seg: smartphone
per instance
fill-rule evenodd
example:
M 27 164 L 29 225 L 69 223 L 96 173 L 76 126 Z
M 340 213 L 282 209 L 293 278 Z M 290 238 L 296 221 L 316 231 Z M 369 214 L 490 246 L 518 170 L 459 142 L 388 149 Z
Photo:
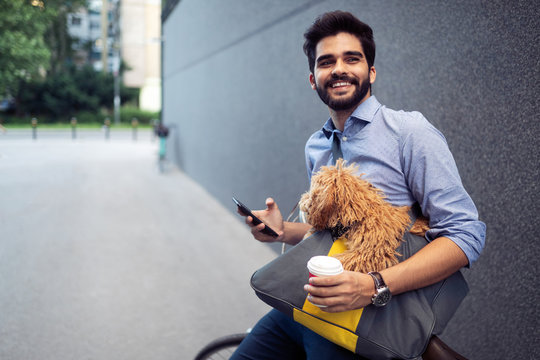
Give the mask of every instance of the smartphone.
M 261 223 L 263 223 L 263 221 L 261 220 L 252 213 L 250 209 L 243 204 L 238 200 L 236 198 L 232 197 L 232 199 L 238 207 L 241 213 L 245 216 L 250 216 L 253 220 L 252 219 L 253 224 L 257 225 Z M 278 237 L 278 234 L 272 229 L 267 225 L 265 223 L 265 228 L 260 231 L 263 233 L 274 237 Z

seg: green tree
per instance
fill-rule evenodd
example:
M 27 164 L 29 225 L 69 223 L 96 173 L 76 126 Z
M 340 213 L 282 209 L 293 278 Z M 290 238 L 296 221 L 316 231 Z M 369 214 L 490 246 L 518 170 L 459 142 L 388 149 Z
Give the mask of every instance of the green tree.
M 79 8 L 86 5 L 86 0 L 0 0 L 0 97 L 9 94 L 15 94 L 22 82 L 44 77 L 47 72 L 57 73 L 61 67 L 72 54 L 72 49 L 71 45 L 73 40 L 69 35 L 67 29 L 67 14 L 75 11 Z
M 54 14 L 53 9 L 48 9 L 41 0 L 0 0 L 0 96 L 16 93 L 21 81 L 26 81 L 38 77 L 47 69 L 50 56 L 50 51 L 44 41 L 44 35 Z
M 87 0 L 47 0 L 47 5 L 54 13 L 46 31 L 44 39 L 51 53 L 50 62 L 48 69 L 48 74 L 55 74 L 63 70 L 64 65 L 73 58 L 74 53 L 73 48 L 73 44 L 76 39 L 72 38 L 69 34 L 67 24 L 68 14 L 76 12 L 80 7 L 87 7 Z
M 111 110 L 113 106 L 114 89 L 114 80 L 112 74 L 94 70 L 90 65 L 79 68 L 72 64 L 65 64 L 62 71 L 47 76 L 45 80 L 37 80 L 23 83 L 18 94 L 20 108 L 30 115 L 43 115 L 52 119 L 66 119 L 82 111 L 98 114 L 103 110 Z M 120 91 L 122 104 L 134 101 L 138 96 L 138 90 L 127 88 L 122 85 Z
M 95 113 L 113 109 L 114 81 L 112 74 L 97 72 L 89 65 L 78 69 L 73 63 L 73 40 L 67 30 L 67 14 L 76 12 L 80 7 L 87 6 L 87 0 L 0 0 L 0 98 L 6 95 L 14 96 L 16 100 L 17 115 L 29 114 L 46 116 L 52 119 L 59 119 L 74 115 L 81 111 Z M 120 91 L 122 103 L 128 102 L 133 103 L 138 95 L 138 90 L 125 88 L 122 84 Z M 125 66 L 121 66 L 121 73 L 125 70 Z

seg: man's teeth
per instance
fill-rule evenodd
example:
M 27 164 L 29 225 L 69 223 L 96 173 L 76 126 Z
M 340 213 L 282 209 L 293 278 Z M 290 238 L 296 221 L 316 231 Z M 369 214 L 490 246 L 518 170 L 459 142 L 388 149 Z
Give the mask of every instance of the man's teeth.
M 333 88 L 343 86 L 347 86 L 352 84 L 348 82 L 340 82 L 332 84 L 332 86 Z

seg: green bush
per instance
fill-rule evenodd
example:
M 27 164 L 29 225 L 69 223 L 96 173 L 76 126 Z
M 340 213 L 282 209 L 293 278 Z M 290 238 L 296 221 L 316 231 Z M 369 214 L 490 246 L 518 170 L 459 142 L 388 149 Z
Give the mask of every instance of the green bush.
M 14 125 L 29 126 L 33 117 L 37 118 L 40 124 L 62 124 L 69 125 L 72 117 L 76 117 L 77 124 L 102 125 L 107 118 L 111 121 L 111 125 L 114 126 L 114 113 L 102 110 L 100 111 L 80 111 L 70 116 L 64 116 L 62 115 L 54 117 L 42 115 L 36 116 L 24 115 L 26 116 L 18 116 L 10 114 L 0 113 L 0 124 L 7 125 Z M 131 106 L 123 106 L 120 110 L 120 119 L 121 125 L 130 126 L 133 119 L 136 118 L 140 126 L 144 126 L 153 125 L 153 119 L 159 119 L 160 113 L 158 112 L 145 111 Z
M 159 119 L 159 112 L 154 112 L 142 110 L 135 107 L 129 106 L 123 106 L 120 111 L 120 116 L 121 122 L 126 124 L 130 124 L 133 119 L 137 119 L 140 125 L 151 125 L 153 119 Z
M 70 116 L 58 116 L 54 117 L 43 115 L 37 115 L 33 116 L 27 115 L 22 116 L 10 115 L 0 113 L 0 124 L 9 125 L 30 125 L 32 118 L 35 117 L 40 125 L 45 124 L 64 124 L 69 125 L 72 117 L 76 118 L 78 124 L 103 124 L 106 117 L 109 116 L 94 112 L 82 111 Z
M 43 80 L 33 80 L 21 84 L 20 90 L 17 95 L 17 108 L 16 113 L 20 115 L 39 114 L 42 118 L 59 119 L 65 117 L 70 118 L 82 112 L 99 114 L 102 108 L 112 112 L 113 108 L 114 90 L 114 78 L 112 74 L 99 72 L 88 66 L 78 68 L 72 65 L 66 65 L 63 71 L 48 76 Z M 127 88 L 121 84 L 120 89 L 121 105 L 132 104 L 136 105 L 140 90 L 136 88 Z
M 0 124 L 5 125 L 26 125 L 30 126 L 31 118 L 31 117 L 26 116 L 22 117 L 18 117 L 14 115 L 10 115 L 2 113 L 0 113 Z
M 77 113 L 75 117 L 77 121 L 78 124 L 97 124 L 95 123 L 103 124 L 107 116 L 96 112 L 84 111 L 80 111 L 82 112 Z M 66 119 L 66 123 L 70 121 L 70 119 Z

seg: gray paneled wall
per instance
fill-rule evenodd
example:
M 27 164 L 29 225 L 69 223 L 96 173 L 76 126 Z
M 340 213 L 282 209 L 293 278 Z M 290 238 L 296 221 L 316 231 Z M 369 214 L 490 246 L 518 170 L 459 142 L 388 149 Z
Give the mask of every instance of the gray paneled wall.
M 373 27 L 377 44 L 375 95 L 390 108 L 420 111 L 445 134 L 460 170 L 463 182 L 478 206 L 481 218 L 488 225 L 487 246 L 479 261 L 466 274 L 471 284 L 471 292 L 442 338 L 471 359 L 539 359 L 538 306 L 538 220 L 539 112 L 539 10 L 535 1 L 410 1 L 204 0 L 181 0 L 164 24 L 164 123 L 174 126 L 169 144 L 175 162 L 233 212 L 232 194 L 254 208 L 263 208 L 265 196 L 275 196 L 283 212 L 288 212 L 308 185 L 303 152 L 305 140 L 329 118 L 327 111 L 309 86 L 307 61 L 302 51 L 303 33 L 317 15 L 335 8 L 350 11 Z

